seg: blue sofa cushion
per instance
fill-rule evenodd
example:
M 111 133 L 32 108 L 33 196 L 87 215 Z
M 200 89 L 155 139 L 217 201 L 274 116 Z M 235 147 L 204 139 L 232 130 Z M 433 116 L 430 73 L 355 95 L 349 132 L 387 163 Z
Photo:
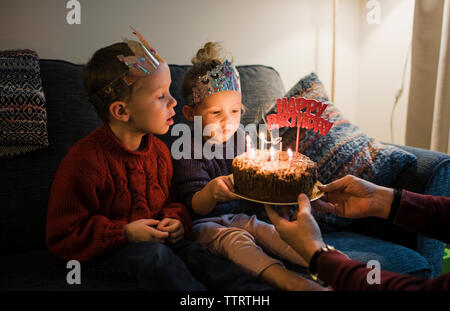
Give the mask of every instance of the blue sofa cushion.
M 416 157 L 412 154 L 394 146 L 383 144 L 368 136 L 357 126 L 349 122 L 339 110 L 334 103 L 330 102 L 324 86 L 315 73 L 311 73 L 300 80 L 284 97 L 290 97 L 299 96 L 324 102 L 328 105 L 322 117 L 334 123 L 327 135 L 323 136 L 311 130 L 301 129 L 299 148 L 299 152 L 306 155 L 318 164 L 319 172 L 319 180 L 323 183 L 328 183 L 349 174 L 354 175 L 378 184 L 387 186 L 392 184 L 403 169 L 416 161 Z M 295 149 L 297 128 L 282 128 L 279 133 L 283 140 L 283 149 Z M 271 113 L 275 112 L 277 106 L 273 106 Z

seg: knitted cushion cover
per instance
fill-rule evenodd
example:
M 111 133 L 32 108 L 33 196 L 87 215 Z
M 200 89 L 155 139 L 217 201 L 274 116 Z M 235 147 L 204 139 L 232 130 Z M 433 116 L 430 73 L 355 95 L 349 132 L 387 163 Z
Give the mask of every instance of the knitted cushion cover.
M 303 78 L 286 93 L 285 97 L 289 98 L 298 96 L 323 102 L 329 105 L 321 116 L 334 124 L 327 135 L 323 136 L 311 130 L 300 129 L 299 152 L 306 155 L 318 164 L 319 174 L 319 180 L 323 183 L 328 183 L 346 175 L 351 174 L 380 185 L 389 186 L 393 183 L 402 170 L 416 161 L 416 156 L 397 147 L 383 144 L 368 136 L 357 126 L 350 123 L 337 108 L 335 104 L 329 101 L 325 88 L 315 73 L 311 73 Z M 282 138 L 283 150 L 287 150 L 288 147 L 295 151 L 297 128 L 281 128 L 279 134 Z M 276 113 L 275 105 L 269 113 Z
M 47 115 L 45 107 L 45 98 L 42 87 L 38 57 L 37 53 L 31 50 L 12 50 L 8 51 L 0 51 L 0 157 L 11 157 L 49 146 L 48 145 L 47 120 Z

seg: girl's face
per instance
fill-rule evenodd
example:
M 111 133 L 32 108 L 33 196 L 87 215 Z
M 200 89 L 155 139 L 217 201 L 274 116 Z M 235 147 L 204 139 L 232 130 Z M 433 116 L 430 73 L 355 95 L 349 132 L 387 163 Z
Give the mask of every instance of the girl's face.
M 174 108 L 178 102 L 170 95 L 169 89 L 171 82 L 171 77 L 169 68 L 166 63 L 161 63 L 158 69 L 145 78 L 139 80 L 128 104 L 127 109 L 129 113 L 129 123 L 135 131 L 146 134 L 151 133 L 159 135 L 165 134 L 173 123 L 172 118 L 175 114 Z
M 231 137 L 232 137 L 239 127 L 241 116 L 242 100 L 241 93 L 234 91 L 220 91 L 222 92 L 215 93 L 209 96 L 194 109 L 194 114 L 202 117 L 202 127 L 205 133 L 205 127 L 209 126 L 206 132 L 211 134 L 203 136 L 207 139 L 211 139 L 216 143 L 222 143 L 226 141 Z

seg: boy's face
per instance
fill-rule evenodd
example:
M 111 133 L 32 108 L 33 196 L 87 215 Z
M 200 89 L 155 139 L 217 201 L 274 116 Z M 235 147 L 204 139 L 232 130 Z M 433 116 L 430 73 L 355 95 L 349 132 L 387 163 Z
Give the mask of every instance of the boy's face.
M 126 108 L 129 114 L 128 123 L 131 129 L 144 134 L 151 133 L 159 135 L 165 134 L 173 123 L 172 118 L 175 114 L 174 108 L 178 102 L 170 95 L 169 89 L 171 82 L 171 77 L 169 68 L 166 63 L 161 63 L 157 70 L 153 72 L 148 76 L 137 81 L 137 84 L 129 101 L 127 101 Z
M 240 93 L 236 91 L 220 91 L 222 92 L 215 93 L 209 96 L 195 108 L 195 115 L 200 115 L 202 118 L 202 127 L 210 126 L 212 130 L 211 135 L 204 137 L 207 139 L 212 139 L 217 143 L 225 142 L 236 132 L 239 126 L 241 117 L 242 98 Z

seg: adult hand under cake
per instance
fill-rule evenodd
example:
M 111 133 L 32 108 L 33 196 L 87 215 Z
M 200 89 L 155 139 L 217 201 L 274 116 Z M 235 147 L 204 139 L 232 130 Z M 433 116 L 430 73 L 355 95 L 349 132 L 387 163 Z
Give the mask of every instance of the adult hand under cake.
M 313 203 L 313 207 L 318 210 L 335 214 L 342 217 L 351 218 L 376 217 L 383 218 L 388 218 L 390 208 L 393 198 L 394 190 L 386 187 L 379 186 L 359 178 L 351 175 L 348 175 L 344 177 L 328 184 L 319 186 L 320 189 L 326 192 L 324 198 Z

